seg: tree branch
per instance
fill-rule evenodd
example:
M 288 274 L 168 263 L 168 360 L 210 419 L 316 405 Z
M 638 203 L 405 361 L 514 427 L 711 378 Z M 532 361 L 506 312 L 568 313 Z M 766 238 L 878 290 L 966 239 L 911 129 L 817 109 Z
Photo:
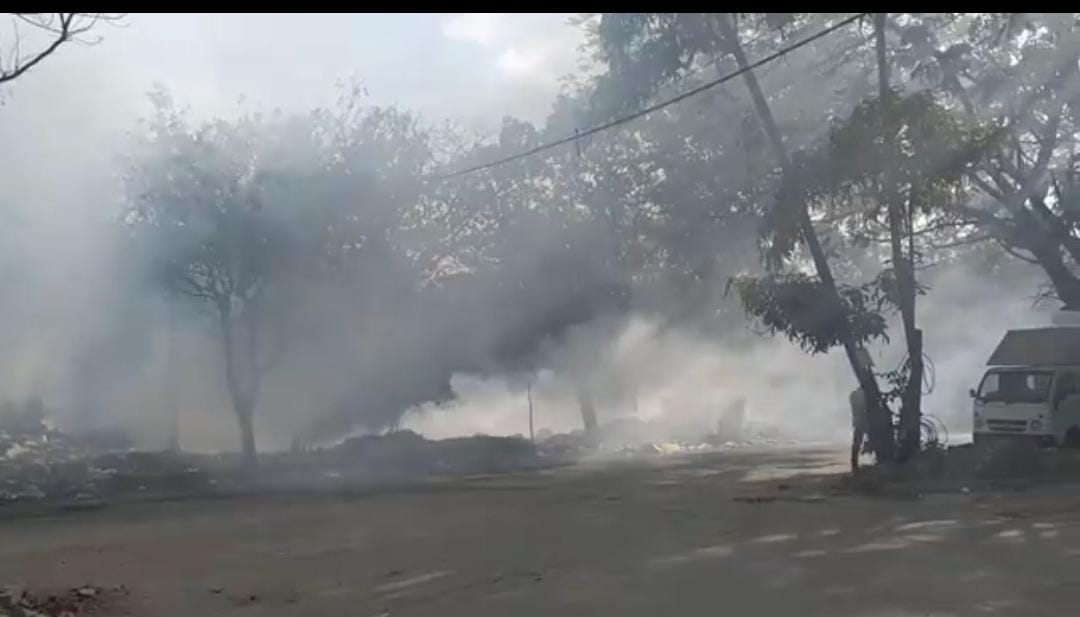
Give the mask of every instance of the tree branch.
M 1017 259 L 1035 265 L 1039 264 L 1038 260 L 1033 257 L 1024 255 L 1019 253 L 1016 248 L 1008 244 L 1001 239 L 996 237 L 994 239 L 1000 247 L 1007 253 Z
M 123 14 L 115 15 L 100 13 L 64 13 L 48 14 L 48 18 L 35 13 L 12 13 L 16 20 L 13 24 L 15 33 L 12 53 L 8 62 L 11 68 L 0 67 L 0 84 L 15 80 L 54 53 L 62 45 L 68 42 L 78 42 L 89 45 L 95 42 L 81 41 L 78 36 L 89 31 L 102 21 L 116 21 L 122 18 Z M 50 43 L 44 48 L 37 52 L 24 57 L 21 51 L 21 37 L 17 26 L 19 20 L 38 30 L 55 35 Z
M 13 67 L 10 71 L 0 69 L 0 84 L 14 80 L 32 68 L 54 52 L 65 42 L 69 39 L 71 33 L 69 28 L 72 14 L 61 14 L 61 29 L 57 31 L 42 27 L 51 32 L 56 32 L 58 36 L 46 48 L 24 61 L 19 55 L 14 56 Z

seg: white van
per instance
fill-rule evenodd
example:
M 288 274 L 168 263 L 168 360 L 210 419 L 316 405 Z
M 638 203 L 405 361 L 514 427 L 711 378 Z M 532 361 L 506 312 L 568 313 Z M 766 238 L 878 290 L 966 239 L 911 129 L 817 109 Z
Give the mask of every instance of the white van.
M 1008 331 L 987 363 L 989 367 L 977 388 L 970 392 L 973 399 L 973 433 L 976 444 L 998 436 L 1015 436 L 1034 439 L 1045 445 L 1080 446 L 1080 327 L 1049 327 Z

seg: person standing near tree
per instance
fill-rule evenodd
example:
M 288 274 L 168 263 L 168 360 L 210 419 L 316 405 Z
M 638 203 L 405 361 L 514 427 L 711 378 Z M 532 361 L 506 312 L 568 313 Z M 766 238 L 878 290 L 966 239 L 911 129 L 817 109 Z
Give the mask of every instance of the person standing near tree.
M 860 385 L 849 396 L 849 402 L 851 410 L 852 432 L 852 440 L 850 460 L 852 473 L 858 472 L 859 466 L 859 458 L 867 431 L 867 407 L 865 393 Z

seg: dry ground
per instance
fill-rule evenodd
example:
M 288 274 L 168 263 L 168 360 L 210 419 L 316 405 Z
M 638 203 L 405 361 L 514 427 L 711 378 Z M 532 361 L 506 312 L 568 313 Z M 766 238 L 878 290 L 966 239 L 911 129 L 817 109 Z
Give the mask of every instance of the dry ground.
M 116 601 L 110 614 L 167 616 L 254 615 L 442 616 L 617 615 L 783 615 L 787 616 L 1064 615 L 1080 613 L 1080 493 L 1072 486 L 993 494 L 955 493 L 900 500 L 830 494 L 828 474 L 842 471 L 843 451 L 786 449 L 702 454 L 605 465 L 593 464 L 541 473 L 441 481 L 393 490 L 347 494 L 289 495 L 119 506 L 92 512 L 0 521 L 0 584 L 23 584 L 37 590 L 124 585 L 130 592 Z

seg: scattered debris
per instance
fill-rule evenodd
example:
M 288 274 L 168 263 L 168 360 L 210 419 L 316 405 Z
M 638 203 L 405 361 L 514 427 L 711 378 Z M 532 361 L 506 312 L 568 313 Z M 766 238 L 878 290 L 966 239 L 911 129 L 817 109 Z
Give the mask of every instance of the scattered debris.
M 51 438 L 49 448 L 23 449 L 18 456 L 0 459 L 0 507 L 6 503 L 51 500 L 62 503 L 65 510 L 90 510 L 104 507 L 109 497 L 132 492 L 149 492 L 204 491 L 212 488 L 209 475 L 193 463 L 194 456 L 170 453 L 133 452 L 125 453 L 98 453 L 60 447 L 61 440 Z
M 3 404 L 0 414 L 0 506 L 14 502 L 34 502 L 48 499 L 68 502 L 66 509 L 76 510 L 97 508 L 104 505 L 104 496 L 126 490 L 125 484 L 145 484 L 140 478 L 152 477 L 157 484 L 172 480 L 166 476 L 193 472 L 193 466 L 179 455 L 167 453 L 126 452 L 130 443 L 121 435 L 102 430 L 88 431 L 72 434 L 62 431 L 48 421 L 44 405 L 32 399 L 21 407 L 9 402 Z
M 112 500 L 128 496 L 196 495 L 221 494 L 258 485 L 267 487 L 359 484 L 420 479 L 435 475 L 461 475 L 500 473 L 549 467 L 554 462 L 539 455 L 534 445 L 523 438 L 482 436 L 431 441 L 409 430 L 352 438 L 333 448 L 263 455 L 260 476 L 247 476 L 235 455 L 212 456 L 173 452 L 103 452 L 83 447 L 53 428 L 39 427 L 38 433 L 27 435 L 22 425 L 16 438 L 11 431 L 0 434 L 0 446 L 15 455 L 0 457 L 0 506 L 13 503 L 48 502 L 65 511 L 91 510 L 103 507 Z
M 107 604 L 118 596 L 127 595 L 127 588 L 122 586 L 109 590 L 87 585 L 70 590 L 66 593 L 58 595 L 38 595 L 29 593 L 25 590 L 12 588 L 0 590 L 0 615 L 11 617 L 65 617 L 84 614 Z
M 554 434 L 542 430 L 537 448 L 540 455 L 548 459 L 574 460 L 591 456 L 662 456 L 710 450 L 789 445 L 798 442 L 782 439 L 780 433 L 772 427 L 751 425 L 734 413 L 733 417 L 719 423 L 711 434 L 709 428 L 700 426 L 672 427 L 668 423 L 647 421 L 636 418 L 616 419 L 589 432 L 578 429 L 568 433 Z

